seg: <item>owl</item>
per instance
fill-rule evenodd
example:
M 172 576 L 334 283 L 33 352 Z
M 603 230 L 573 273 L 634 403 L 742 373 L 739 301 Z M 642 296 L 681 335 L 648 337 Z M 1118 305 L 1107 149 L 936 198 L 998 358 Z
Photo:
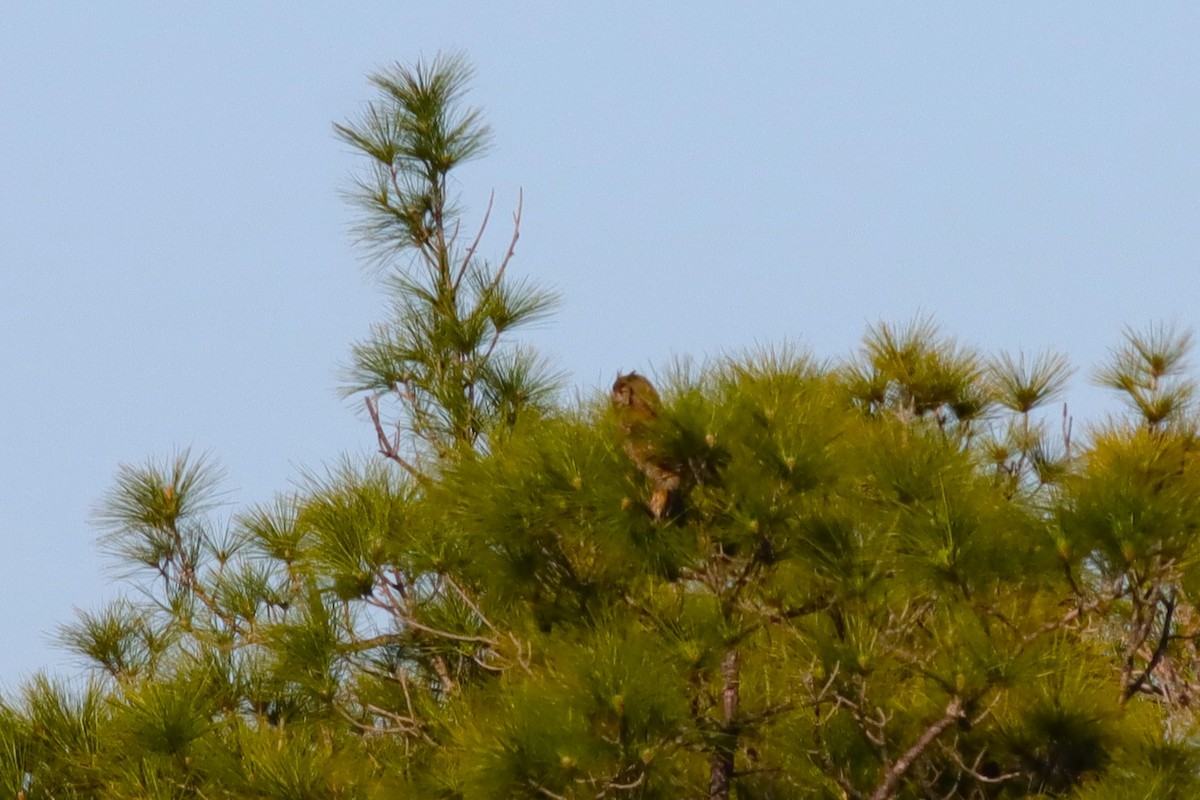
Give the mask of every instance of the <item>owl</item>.
M 612 388 L 611 399 L 624 438 L 623 449 L 638 468 L 654 484 L 648 507 L 655 520 L 662 519 L 677 497 L 681 482 L 681 470 L 666 457 L 652 438 L 651 424 L 657 417 L 662 402 L 652 384 L 643 376 L 633 371 L 617 378 Z

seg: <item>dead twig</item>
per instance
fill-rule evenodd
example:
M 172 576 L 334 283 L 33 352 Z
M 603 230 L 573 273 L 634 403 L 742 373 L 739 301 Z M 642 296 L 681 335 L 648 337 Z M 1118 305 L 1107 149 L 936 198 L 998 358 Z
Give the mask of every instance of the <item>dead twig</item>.
M 399 431 L 394 439 L 389 439 L 385 431 L 379 414 L 377 397 L 365 397 L 364 402 L 376 433 L 379 446 L 379 453 L 396 463 L 422 484 L 428 484 L 428 478 L 399 453 Z

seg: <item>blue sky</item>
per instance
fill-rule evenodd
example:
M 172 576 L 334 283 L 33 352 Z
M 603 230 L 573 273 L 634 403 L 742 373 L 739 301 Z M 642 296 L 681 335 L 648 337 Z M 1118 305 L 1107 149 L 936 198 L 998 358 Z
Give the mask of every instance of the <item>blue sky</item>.
M 0 29 L 0 599 L 0 683 L 11 687 L 36 668 L 75 669 L 49 635 L 78 608 L 94 608 L 117 591 L 87 517 L 120 463 L 162 456 L 184 445 L 211 452 L 226 468 L 236 502 L 264 501 L 309 468 L 371 450 L 370 427 L 335 390 L 349 344 L 384 312 L 381 298 L 359 261 L 347 230 L 353 214 L 338 197 L 357 161 L 330 131 L 371 97 L 365 74 L 390 62 L 461 49 L 478 69 L 471 100 L 485 108 L 496 135 L 494 151 L 459 175 L 463 203 L 480 212 L 493 188 L 501 222 L 523 189 L 526 215 L 513 272 L 552 284 L 565 298 L 559 315 L 528 336 L 589 392 L 623 369 L 651 369 L 676 355 L 708 356 L 793 339 L 825 357 L 848 354 L 870 322 L 932 314 L 949 333 L 988 350 L 1061 348 L 1081 369 L 1070 396 L 1075 415 L 1093 419 L 1116 407 L 1085 381 L 1126 324 L 1193 323 L 1200 294 L 1200 10 L 1194 4 L 996 3 L 337 3 L 240 3 L 40 2 L 9 0 Z M 490 244 L 501 250 L 508 231 L 495 224 Z

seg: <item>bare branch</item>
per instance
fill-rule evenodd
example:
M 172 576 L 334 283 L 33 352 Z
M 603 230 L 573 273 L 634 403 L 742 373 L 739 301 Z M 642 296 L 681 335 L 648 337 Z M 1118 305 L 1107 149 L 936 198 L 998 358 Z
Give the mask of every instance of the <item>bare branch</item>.
M 494 203 L 495 192 L 493 191 L 490 195 L 479 229 L 474 239 L 462 258 L 456 278 L 453 285 L 454 291 L 457 292 L 482 239 L 489 222 Z
M 514 221 L 513 232 L 509 247 L 498 268 L 496 274 L 488 288 L 488 292 L 492 292 L 502 279 L 508 265 L 515 254 L 515 248 L 520 236 L 520 230 L 523 208 L 523 189 L 519 191 L 517 208 L 513 216 Z
M 982 751 L 977 755 L 972 765 L 967 765 L 957 747 L 947 747 L 946 752 L 956 763 L 962 771 L 978 782 L 986 784 L 998 784 L 1021 777 L 1022 773 L 1016 771 L 989 776 L 980 771 L 980 766 L 987 751 Z
M 1165 612 L 1160 639 L 1149 661 L 1139 677 L 1127 685 L 1123 693 L 1123 701 L 1127 701 L 1134 695 L 1140 691 L 1165 654 L 1171 637 L 1170 633 L 1172 624 L 1172 620 L 1176 606 L 1175 598 L 1168 598 L 1164 597 L 1162 601 L 1165 607 Z
M 928 726 L 909 749 L 886 770 L 883 780 L 870 796 L 870 800 L 889 800 L 899 782 L 915 762 L 936 738 L 963 716 L 961 701 L 955 696 L 948 704 L 943 715 Z
M 629 791 L 638 788 L 645 782 L 646 774 L 643 769 L 636 779 L 622 783 L 614 779 L 606 782 L 604 790 L 596 795 L 598 799 L 606 796 L 609 789 L 613 789 L 621 791 Z
M 423 484 L 428 484 L 428 478 L 400 454 L 398 440 L 389 440 L 382 423 L 378 408 L 378 400 L 374 397 L 365 397 L 364 402 L 376 433 L 379 446 L 379 453 L 392 460 L 399 465 L 407 472 Z

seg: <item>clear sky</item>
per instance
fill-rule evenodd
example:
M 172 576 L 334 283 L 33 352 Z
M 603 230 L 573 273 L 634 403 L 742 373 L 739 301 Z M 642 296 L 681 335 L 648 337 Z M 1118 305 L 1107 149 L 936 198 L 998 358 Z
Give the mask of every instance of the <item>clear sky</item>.
M 382 315 L 382 300 L 356 257 L 340 192 L 357 161 L 330 131 L 372 97 L 364 75 L 378 66 L 460 48 L 478 68 L 472 100 L 485 108 L 496 135 L 492 155 L 460 172 L 462 200 L 478 212 L 494 188 L 501 223 L 524 188 L 525 219 L 514 271 L 554 285 L 566 301 L 555 319 L 530 335 L 586 392 L 608 383 L 619 369 L 651 369 L 675 355 L 710 356 L 756 344 L 797 340 L 824 357 L 848 354 L 870 322 L 932 314 L 956 337 L 990 350 L 1060 348 L 1082 369 L 1070 396 L 1077 416 L 1098 416 L 1109 405 L 1084 379 L 1128 324 L 1193 323 L 1200 294 L 1200 6 L 1192 3 L 1007 2 L 1003 3 L 411 2 L 69 2 L 7 0 L 0 24 L 0 613 L 0 683 L 9 687 L 37 668 L 75 669 L 68 656 L 50 644 L 53 627 L 116 592 L 87 517 L 121 463 L 163 456 L 184 445 L 211 452 L 228 469 L 232 500 L 249 504 L 288 488 L 300 470 L 371 450 L 370 426 L 335 391 L 350 342 Z

